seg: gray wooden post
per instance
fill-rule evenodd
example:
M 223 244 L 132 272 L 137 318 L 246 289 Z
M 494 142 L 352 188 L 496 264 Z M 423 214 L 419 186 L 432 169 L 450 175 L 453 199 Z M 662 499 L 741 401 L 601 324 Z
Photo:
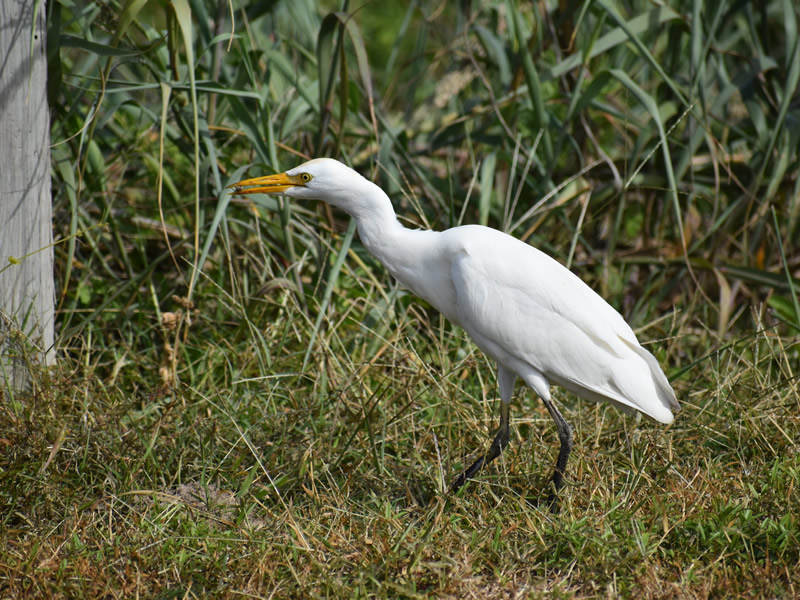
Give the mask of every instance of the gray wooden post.
M 30 381 L 28 365 L 36 362 L 50 364 L 54 361 L 54 290 L 51 205 L 49 114 L 46 90 L 45 1 L 40 2 L 35 16 L 37 0 L 0 0 L 0 143 L 0 400 L 12 389 L 23 389 Z

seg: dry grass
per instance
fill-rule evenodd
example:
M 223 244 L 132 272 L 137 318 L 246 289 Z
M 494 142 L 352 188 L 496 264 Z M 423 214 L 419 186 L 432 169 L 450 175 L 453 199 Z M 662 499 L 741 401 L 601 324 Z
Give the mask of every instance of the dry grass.
M 623 416 L 608 407 L 590 405 L 556 392 L 576 430 L 576 447 L 558 515 L 539 508 L 558 441 L 546 412 L 526 393 L 514 404 L 514 438 L 504 457 L 456 498 L 439 494 L 443 478 L 448 481 L 488 436 L 496 407 L 494 381 L 485 361 L 456 333 L 446 348 L 420 338 L 416 324 L 396 333 L 380 361 L 354 365 L 347 355 L 332 355 L 306 369 L 310 375 L 274 377 L 299 358 L 288 349 L 274 360 L 270 377 L 241 378 L 253 356 L 244 351 L 235 357 L 211 351 L 197 331 L 186 341 L 187 351 L 207 348 L 195 365 L 215 381 L 203 389 L 159 390 L 157 362 L 141 360 L 122 369 L 114 386 L 97 377 L 80 376 L 83 368 L 66 360 L 39 385 L 40 394 L 3 402 L 3 502 L 2 583 L 7 595 L 107 597 L 159 596 L 278 597 L 358 596 L 401 597 L 605 597 L 700 598 L 725 596 L 794 597 L 798 591 L 800 472 L 798 396 L 794 378 L 800 344 L 796 339 L 758 333 L 701 364 L 675 383 L 684 410 L 671 428 Z M 342 324 L 321 341 L 328 344 L 351 328 L 353 348 L 369 342 L 369 334 Z M 301 321 L 292 306 L 265 330 Z M 670 346 L 691 338 L 678 331 Z

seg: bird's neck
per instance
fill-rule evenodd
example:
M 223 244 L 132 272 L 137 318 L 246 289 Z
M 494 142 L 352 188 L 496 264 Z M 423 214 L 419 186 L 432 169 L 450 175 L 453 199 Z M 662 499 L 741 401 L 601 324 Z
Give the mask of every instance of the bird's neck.
M 407 229 L 397 219 L 388 196 L 375 186 L 361 197 L 369 198 L 368 202 L 351 204 L 348 211 L 356 220 L 361 241 L 366 248 L 400 284 L 427 301 L 454 323 L 459 323 L 453 286 L 449 284 L 451 262 L 445 247 L 442 233 L 429 230 Z
M 347 211 L 356 219 L 360 239 L 365 248 L 387 268 L 396 278 L 403 279 L 401 274 L 407 266 L 407 262 L 417 261 L 417 244 L 414 239 L 422 232 L 408 229 L 398 221 L 390 200 L 383 190 L 376 185 L 368 182 L 374 189 L 369 193 L 370 201 L 356 210 Z
M 395 239 L 408 231 L 397 219 L 389 198 L 384 193 L 379 202 L 375 202 L 369 209 L 354 215 L 356 219 L 359 235 L 362 243 L 370 253 L 385 265 L 391 261 Z

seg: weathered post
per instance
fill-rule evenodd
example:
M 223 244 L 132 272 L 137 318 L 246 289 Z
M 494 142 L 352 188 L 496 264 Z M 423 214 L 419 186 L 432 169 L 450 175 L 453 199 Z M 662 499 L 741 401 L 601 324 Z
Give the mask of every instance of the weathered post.
M 28 365 L 31 360 L 51 364 L 54 359 L 54 293 L 51 204 L 49 116 L 46 89 L 45 3 L 33 0 L 0 0 L 3 22 L 0 28 L 0 399 L 11 389 L 21 389 L 29 383 Z

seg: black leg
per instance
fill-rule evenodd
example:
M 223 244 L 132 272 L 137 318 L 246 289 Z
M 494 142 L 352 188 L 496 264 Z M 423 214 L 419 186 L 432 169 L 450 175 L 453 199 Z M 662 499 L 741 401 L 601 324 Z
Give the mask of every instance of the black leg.
M 455 492 L 460 488 L 470 479 L 480 471 L 483 466 L 488 464 L 500 455 L 509 442 L 509 433 L 510 403 L 505 401 L 501 401 L 500 427 L 496 434 L 489 450 L 486 454 L 478 459 L 455 480 L 450 489 L 451 493 Z
M 566 421 L 551 400 L 543 398 L 542 399 L 555 422 L 558 430 L 558 434 L 560 442 L 560 448 L 552 479 L 553 488 L 553 492 L 550 498 L 551 509 L 556 510 L 557 495 L 559 491 L 563 486 L 567 463 L 569 455 L 573 446 L 573 432 L 571 427 Z

